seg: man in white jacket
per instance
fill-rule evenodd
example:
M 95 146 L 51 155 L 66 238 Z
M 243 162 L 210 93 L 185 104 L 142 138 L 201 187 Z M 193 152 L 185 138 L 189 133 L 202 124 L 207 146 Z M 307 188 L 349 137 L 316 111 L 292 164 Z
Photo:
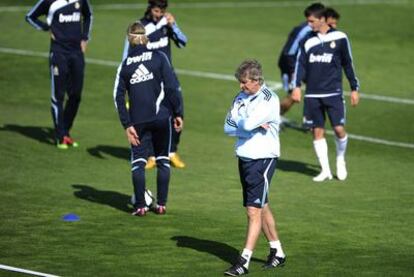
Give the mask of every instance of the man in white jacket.
M 227 135 L 237 137 L 236 152 L 239 162 L 239 170 L 243 193 L 243 204 L 246 208 L 248 219 L 248 228 L 246 237 L 245 246 L 240 257 L 229 269 L 225 271 L 225 275 L 235 276 L 247 274 L 250 260 L 258 238 L 262 230 L 270 245 L 270 252 L 267 260 L 263 267 L 268 269 L 283 265 L 286 259 L 277 233 L 275 220 L 268 204 L 268 195 L 270 182 L 276 167 L 277 160 L 280 155 L 279 130 L 280 119 L 279 104 L 279 98 L 265 85 L 260 63 L 255 60 L 244 60 L 236 71 L 235 76 L 239 82 L 241 90 L 235 98 L 232 106 L 225 119 L 224 130 Z

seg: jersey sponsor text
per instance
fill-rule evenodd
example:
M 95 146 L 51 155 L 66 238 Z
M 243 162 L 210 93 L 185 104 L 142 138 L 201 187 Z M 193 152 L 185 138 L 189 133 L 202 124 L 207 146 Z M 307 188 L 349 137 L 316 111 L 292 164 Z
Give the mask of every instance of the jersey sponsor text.
M 163 37 L 159 41 L 151 42 L 150 42 L 145 46 L 149 49 L 157 49 L 168 46 L 169 40 L 169 38 L 167 37 Z
M 333 54 L 325 53 L 322 54 L 324 55 L 314 55 L 312 52 L 309 57 L 309 62 L 312 63 L 331 63 L 333 56 Z
M 126 65 L 131 65 L 129 64 L 136 63 L 151 60 L 152 58 L 152 52 L 145 52 L 141 54 L 141 55 L 133 57 L 128 57 L 127 60 Z
M 75 12 L 69 15 L 59 14 L 59 22 L 62 23 L 79 22 L 81 20 L 81 16 L 80 12 Z

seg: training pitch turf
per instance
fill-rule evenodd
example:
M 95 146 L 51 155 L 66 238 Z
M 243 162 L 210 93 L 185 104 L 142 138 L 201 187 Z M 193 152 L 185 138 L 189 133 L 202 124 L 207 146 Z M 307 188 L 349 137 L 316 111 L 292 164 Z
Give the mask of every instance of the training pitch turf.
M 53 146 L 49 101 L 50 89 L 47 59 L 35 55 L 48 52 L 49 35 L 35 30 L 24 21 L 25 9 L 5 9 L 13 4 L 34 5 L 36 1 L 1 0 L 0 8 L 0 125 L 0 264 L 65 276 L 220 276 L 242 249 L 246 223 L 232 139 L 223 134 L 223 119 L 239 86 L 237 82 L 219 78 L 232 74 L 240 61 L 251 56 L 262 62 L 267 80 L 280 82 L 276 59 L 290 29 L 303 20 L 302 11 L 308 2 L 285 1 L 281 2 L 234 1 L 237 3 L 183 1 L 170 8 L 189 40 L 187 48 L 173 50 L 173 63 L 178 70 L 185 101 L 185 128 L 179 150 L 188 167 L 172 172 L 167 216 L 158 216 L 152 213 L 144 218 L 133 217 L 128 202 L 132 191 L 128 145 L 113 104 L 112 93 L 116 67 L 110 63 L 120 61 L 126 26 L 144 13 L 143 7 L 108 9 L 109 0 L 89 0 L 94 8 L 94 23 L 87 58 L 110 62 L 106 65 L 87 63 L 83 100 L 72 134 L 81 143 L 79 148 L 62 151 Z M 311 179 L 319 170 L 312 146 L 311 136 L 288 127 L 281 134 L 282 156 L 271 185 L 270 202 L 277 219 L 280 235 L 287 257 L 287 267 L 268 272 L 260 270 L 268 250 L 266 240 L 261 236 L 250 267 L 251 276 L 414 276 L 414 111 L 414 100 L 411 76 L 414 71 L 414 25 L 412 19 L 414 4 L 410 1 L 345 1 L 334 2 L 342 16 L 339 27 L 347 32 L 351 40 L 356 71 L 364 94 L 409 99 L 408 104 L 362 98 L 358 108 L 351 108 L 347 97 L 347 128 L 350 133 L 371 139 L 381 139 L 380 143 L 350 139 L 347 158 L 349 177 L 345 182 L 333 181 L 314 184 Z M 298 104 L 287 116 L 300 123 L 302 106 Z M 331 166 L 335 167 L 333 136 L 328 136 Z M 156 192 L 154 171 L 148 171 L 148 188 Z M 195 71 L 222 74 L 214 78 L 191 76 Z M 81 218 L 75 222 L 62 221 L 62 217 L 70 212 Z M 405 143 L 405 147 L 385 145 L 383 141 Z M 0 276 L 19 276 L 0 269 Z M 35 52 L 13 53 L 16 49 Z M 280 98 L 286 94 L 278 91 Z

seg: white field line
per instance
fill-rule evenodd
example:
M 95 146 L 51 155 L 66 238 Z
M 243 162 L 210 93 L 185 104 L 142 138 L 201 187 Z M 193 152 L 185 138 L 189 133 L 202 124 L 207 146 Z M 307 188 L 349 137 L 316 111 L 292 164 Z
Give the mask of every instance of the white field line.
M 203 9 L 226 8 L 270 8 L 293 7 L 305 7 L 311 2 L 307 1 L 280 1 L 276 2 L 272 1 L 262 1 L 240 2 L 225 2 L 210 2 L 188 3 L 171 3 L 169 7 L 176 9 Z M 399 5 L 410 4 L 410 0 L 332 0 L 323 1 L 325 4 L 338 6 L 343 5 L 377 5 L 381 4 L 390 5 Z M 93 10 L 121 10 L 140 9 L 144 9 L 148 6 L 145 4 L 109 4 L 93 5 Z M 29 6 L 5 6 L 0 8 L 0 12 L 27 12 L 33 7 Z
M 235 80 L 233 75 L 213 73 L 209 72 L 196 71 L 181 69 L 174 69 L 179 74 L 190 76 L 213 79 L 234 81 Z M 357 140 L 380 144 L 394 146 L 409 148 L 414 148 L 414 144 L 410 143 L 404 143 L 391 141 L 375 138 L 362 136 L 358 135 L 348 134 L 350 138 Z M 7 48 L 0 47 L 0 53 L 14 54 L 19 55 L 35 57 L 42 57 L 46 58 L 49 56 L 48 53 L 43 52 L 39 52 L 27 50 Z M 369 95 L 361 94 L 361 98 L 366 98 L 374 100 L 388 102 L 404 104 L 414 104 L 414 100 L 397 98 L 375 95 Z M 104 60 L 90 58 L 86 58 L 86 62 L 90 64 L 100 65 L 113 67 L 117 67 L 119 64 L 119 62 Z M 271 81 L 267 81 L 267 84 L 273 88 L 280 88 L 281 84 L 277 82 Z M 328 134 L 334 134 L 330 131 L 327 131 Z
M 406 148 L 410 148 L 414 149 L 414 144 L 412 143 L 406 143 L 391 141 L 375 138 L 358 135 L 351 134 L 347 133 L 348 137 L 352 139 L 362 141 L 378 144 L 386 145 L 390 146 L 394 146 Z M 330 135 L 335 135 L 335 133 L 334 132 L 330 130 L 326 130 L 326 133 Z
M 414 99 L 401 98 L 395 97 L 378 95 L 370 94 L 359 93 L 360 97 L 364 99 L 374 100 L 379 101 L 392 103 L 403 104 L 414 105 Z M 272 89 L 277 90 L 281 89 L 282 88 L 282 84 L 277 82 L 272 82 L 267 81 L 267 83 Z M 344 90 L 344 95 L 349 96 L 351 92 L 345 91 Z
M 2 269 L 15 272 L 23 273 L 37 276 L 50 277 L 58 277 L 60 276 L 50 274 L 33 271 L 20 268 L 14 267 L 9 266 L 0 264 L 0 269 Z
M 176 72 L 183 75 L 190 76 L 205 78 L 234 81 L 235 79 L 233 75 L 199 71 L 190 70 L 182 69 L 175 69 Z M 414 105 L 414 99 L 400 98 L 388 96 L 369 94 L 360 93 L 361 98 L 379 101 L 401 104 L 405 104 Z M 45 52 L 40 52 L 28 50 L 10 48 L 6 48 L 0 47 L 0 53 L 14 54 L 19 55 L 26 56 L 43 57 L 47 58 L 49 54 Z M 109 66 L 118 66 L 120 62 L 105 60 L 90 58 L 86 58 L 86 62 L 91 64 Z M 272 81 L 267 81 L 267 84 L 273 89 L 278 90 L 282 88 L 282 84 L 280 82 Z M 349 95 L 349 92 L 345 92 L 346 95 Z

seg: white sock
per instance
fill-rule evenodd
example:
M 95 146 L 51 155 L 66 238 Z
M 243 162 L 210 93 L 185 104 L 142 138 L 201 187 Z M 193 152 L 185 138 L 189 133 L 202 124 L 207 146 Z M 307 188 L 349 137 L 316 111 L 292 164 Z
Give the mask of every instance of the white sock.
M 328 154 L 328 146 L 325 138 L 322 139 L 313 141 L 315 151 L 323 172 L 329 173 L 331 172 L 330 170 Z
M 253 251 L 252 251 L 248 249 L 244 248 L 242 253 L 241 256 L 246 259 L 246 263 L 243 266 L 247 269 L 249 265 L 250 260 L 252 256 Z
M 276 255 L 279 257 L 285 258 L 285 254 L 282 248 L 280 240 L 276 240 L 278 241 L 269 241 L 270 247 L 271 248 L 277 249 Z
M 347 147 L 348 140 L 348 136 L 347 135 L 343 138 L 341 138 L 335 137 L 336 149 L 336 153 L 337 159 L 344 159 Z

